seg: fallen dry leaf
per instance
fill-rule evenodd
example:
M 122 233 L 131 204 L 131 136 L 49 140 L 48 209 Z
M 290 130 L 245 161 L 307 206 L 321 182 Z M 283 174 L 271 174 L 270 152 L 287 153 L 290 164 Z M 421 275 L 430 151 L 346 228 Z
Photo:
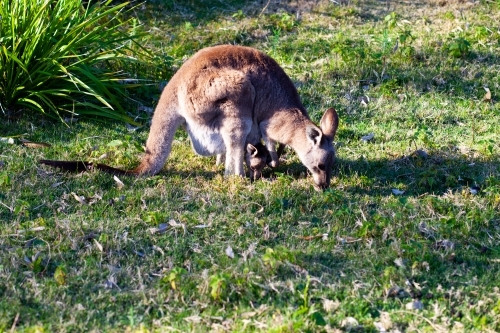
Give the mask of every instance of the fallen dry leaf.
M 164 251 L 158 246 L 157 245 L 153 245 L 153 246 L 152 248 L 156 251 L 160 253 L 161 253 L 162 257 L 164 255 Z
M 475 186 L 473 186 L 469 188 L 469 192 L 473 195 L 474 195 L 478 194 L 480 190 L 479 187 Z
M 187 231 L 187 229 L 185 224 L 183 223 L 178 223 L 174 220 L 172 219 L 167 223 L 171 226 L 175 228 L 182 228 L 184 232 L 184 235 Z
M 323 307 L 323 309 L 327 312 L 332 312 L 336 310 L 340 307 L 341 303 L 339 301 L 335 301 L 327 299 L 323 299 L 322 303 Z
M 451 241 L 446 239 L 442 240 L 440 240 L 435 243 L 434 246 L 439 249 L 449 250 L 453 250 L 455 248 L 455 244 Z
M 491 101 L 492 97 L 492 95 L 490 89 L 488 87 L 484 87 L 484 88 L 486 92 L 486 93 L 483 98 L 484 101 L 489 102 Z
M 51 147 L 51 145 L 47 143 L 43 142 L 33 142 L 25 140 L 20 140 L 22 141 L 22 145 L 29 148 L 46 148 Z
M 76 200 L 80 203 L 86 205 L 87 203 L 84 196 L 79 196 L 73 192 L 71 192 L 71 193 Z
M 250 312 L 245 312 L 241 314 L 241 317 L 245 319 L 253 317 L 258 313 L 255 311 L 248 311 Z
M 201 229 L 211 227 L 212 224 L 210 223 L 208 224 L 203 224 L 194 226 L 194 228 L 198 228 Z
M 359 324 L 358 322 L 355 318 L 351 317 L 347 317 L 341 321 L 341 327 L 345 328 L 349 330 L 355 328 L 360 325 Z
M 363 240 L 360 238 L 355 238 L 350 236 L 347 236 L 343 237 L 338 237 L 338 240 L 343 244 L 349 244 L 357 242 Z
M 394 261 L 395 265 L 399 267 L 404 268 L 405 266 L 404 262 L 402 258 L 396 258 Z
M 409 296 L 409 294 L 402 288 L 396 285 L 394 286 L 393 286 L 387 290 L 385 290 L 385 296 L 389 298 L 404 298 Z
M 242 258 L 243 256 L 243 261 L 247 261 L 247 259 L 252 257 L 255 253 L 255 251 L 257 244 L 256 242 L 250 244 L 248 249 L 241 253 Z
M 405 193 L 405 191 L 400 190 L 396 189 L 392 189 L 392 193 L 395 195 L 401 195 Z
M 0 142 L 4 142 L 10 144 L 14 144 L 14 139 L 12 138 L 4 137 L 0 137 Z
M 387 332 L 387 330 L 383 325 L 381 322 L 374 322 L 373 324 L 378 331 L 379 332 Z
M 95 238 L 93 239 L 94 243 L 101 253 L 102 251 L 103 253 L 103 247 Z
M 118 189 L 120 189 L 124 187 L 126 185 L 115 175 L 114 174 L 113 178 L 117 184 Z
M 428 272 L 430 271 L 430 267 L 428 262 L 424 261 L 423 263 L 422 261 L 422 267 Z
M 87 203 L 90 205 L 92 205 L 102 200 L 102 196 L 97 193 L 95 193 L 92 197 L 88 198 L 91 200 Z
M 134 132 L 142 126 L 133 126 L 127 123 L 126 126 L 128 131 L 133 132 Z
M 418 300 L 415 300 L 411 302 L 406 304 L 405 306 L 407 310 L 423 310 L 424 306 L 422 302 Z
M 420 222 L 419 226 L 418 227 L 421 234 L 425 236 L 431 238 L 429 237 L 434 237 L 434 231 L 429 228 L 425 222 Z
M 309 241 L 312 240 L 320 238 L 323 238 L 324 235 L 322 234 L 316 234 L 318 235 L 304 236 L 298 236 L 298 238 Z
M 360 102 L 361 105 L 366 107 L 370 101 L 370 98 L 367 96 L 363 96 L 359 98 Z
M 159 233 L 163 233 L 167 231 L 168 229 L 169 224 L 164 223 L 160 223 L 162 224 L 159 224 L 158 228 L 150 228 L 149 230 L 152 234 Z
M 363 136 L 362 136 L 360 140 L 366 143 L 370 141 L 374 138 L 374 133 L 370 133 L 370 134 Z
M 384 329 L 387 330 L 391 329 L 393 326 L 392 319 L 391 321 L 390 314 L 387 312 L 381 312 L 380 315 L 380 322 L 379 322 Z
M 194 316 L 185 317 L 184 320 L 191 323 L 200 323 L 202 321 L 202 317 L 201 317 L 197 315 L 192 315 Z
M 234 254 L 233 250 L 231 246 L 228 246 L 225 251 L 226 255 L 231 258 L 234 258 Z

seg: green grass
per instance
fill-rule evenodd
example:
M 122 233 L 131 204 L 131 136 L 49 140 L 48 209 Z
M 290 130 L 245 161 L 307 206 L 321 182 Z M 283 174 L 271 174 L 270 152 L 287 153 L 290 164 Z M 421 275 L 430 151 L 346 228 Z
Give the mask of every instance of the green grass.
M 101 173 L 67 174 L 36 164 L 40 158 L 98 160 L 111 165 L 130 168 L 137 164 L 148 133 L 148 125 L 133 131 L 120 123 L 103 125 L 80 121 L 68 128 L 42 119 L 1 120 L 0 137 L 14 139 L 14 143 L 0 142 L 0 331 L 39 332 L 93 331 L 122 332 L 208 331 L 317 332 L 378 332 L 381 325 L 394 332 L 433 331 L 495 332 L 500 330 L 500 152 L 499 56 L 500 52 L 499 7 L 496 2 L 430 2 L 423 4 L 360 1 L 341 6 L 328 1 L 302 1 L 299 14 L 294 7 L 271 3 L 261 15 L 264 4 L 256 2 L 189 1 L 184 5 L 171 1 L 154 1 L 135 11 L 138 28 L 150 33 L 141 42 L 156 55 L 151 66 L 136 68 L 146 77 L 164 81 L 196 50 L 213 44 L 236 43 L 258 47 L 273 56 L 293 79 L 312 118 L 318 121 L 325 108 L 337 107 L 341 121 L 337 136 L 338 159 L 330 189 L 320 194 L 313 189 L 312 179 L 291 150 L 277 170 L 265 170 L 262 182 L 223 176 L 223 168 L 215 165 L 215 159 L 195 156 L 184 132 L 179 131 L 170 157 L 160 175 L 140 179 L 120 177 L 125 185 L 121 189 L 111 176 Z M 49 148 L 30 148 L 20 145 L 19 137 L 53 145 Z M 141 94 L 154 105 L 159 93 L 146 89 Z M 366 143 L 360 139 L 371 132 L 375 136 Z M 485 101 L 485 85 L 492 93 Z M 402 195 L 393 195 L 393 189 L 405 191 Z
M 123 100 L 126 96 L 125 88 L 134 85 L 122 83 L 130 78 L 130 74 L 125 72 L 123 67 L 128 62 L 136 62 L 135 55 L 138 51 L 133 39 L 138 37 L 132 28 L 125 31 L 124 27 L 132 22 L 123 19 L 120 14 L 128 6 L 127 2 L 114 6 L 110 5 L 111 1 L 95 3 L 84 3 L 80 0 L 66 0 L 54 2 L 50 0 L 23 0 L 19 1 L 3 1 L 0 5 L 0 111 L 3 116 L 14 117 L 24 113 L 37 112 L 43 116 L 50 117 L 66 122 L 73 118 L 81 116 L 99 117 L 130 122 L 134 121 L 125 113 Z M 106 29 L 101 27 L 105 21 Z

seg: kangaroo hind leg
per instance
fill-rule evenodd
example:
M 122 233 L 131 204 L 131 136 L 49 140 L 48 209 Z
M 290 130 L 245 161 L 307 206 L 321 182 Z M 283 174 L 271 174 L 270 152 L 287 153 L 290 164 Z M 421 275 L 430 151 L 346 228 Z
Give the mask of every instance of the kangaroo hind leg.
M 253 122 L 252 118 L 255 90 L 249 81 L 243 80 L 239 82 L 239 88 L 237 93 L 231 94 L 230 99 L 222 106 L 224 115 L 221 128 L 221 132 L 226 149 L 225 164 L 225 175 L 236 175 L 245 176 L 243 164 L 245 158 L 246 148 L 249 136 L 252 131 Z
M 223 138 L 226 149 L 225 162 L 225 175 L 238 175 L 244 177 L 245 173 L 243 163 L 245 157 L 247 136 L 250 132 L 252 122 L 251 118 L 230 117 L 226 117 L 223 122 L 221 129 L 221 133 Z

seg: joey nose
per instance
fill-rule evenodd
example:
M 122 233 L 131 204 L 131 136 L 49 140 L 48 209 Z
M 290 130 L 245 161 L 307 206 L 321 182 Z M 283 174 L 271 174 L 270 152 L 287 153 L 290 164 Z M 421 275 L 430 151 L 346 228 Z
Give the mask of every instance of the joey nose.
M 262 174 L 260 170 L 258 169 L 251 168 L 251 180 L 254 181 L 260 179 L 262 176 Z

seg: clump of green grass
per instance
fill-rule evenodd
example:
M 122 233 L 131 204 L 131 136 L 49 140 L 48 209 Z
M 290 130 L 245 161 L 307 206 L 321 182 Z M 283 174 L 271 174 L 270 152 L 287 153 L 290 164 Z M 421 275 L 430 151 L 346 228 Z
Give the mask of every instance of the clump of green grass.
M 130 34 L 124 28 L 128 21 L 119 18 L 128 3 L 112 5 L 110 1 L 103 2 L 95 1 L 68 0 L 62 1 L 40 0 L 4 1 L 0 4 L 0 112 L 4 115 L 12 115 L 21 110 L 32 110 L 47 116 L 62 120 L 66 117 L 91 116 L 131 121 L 122 106 L 126 87 L 120 82 L 131 77 L 120 69 L 124 62 L 134 61 L 131 45 L 137 36 Z

